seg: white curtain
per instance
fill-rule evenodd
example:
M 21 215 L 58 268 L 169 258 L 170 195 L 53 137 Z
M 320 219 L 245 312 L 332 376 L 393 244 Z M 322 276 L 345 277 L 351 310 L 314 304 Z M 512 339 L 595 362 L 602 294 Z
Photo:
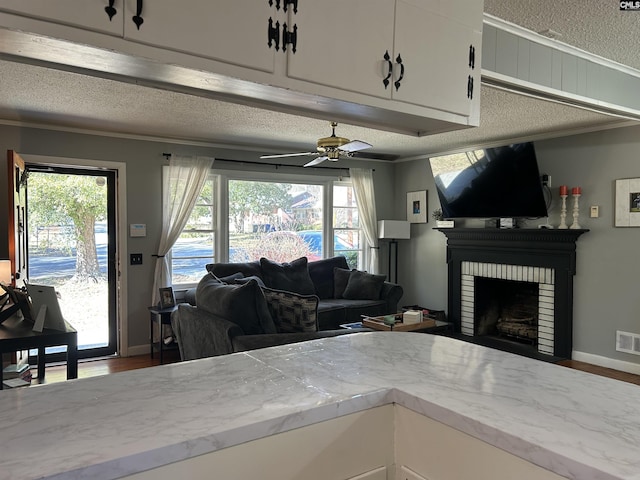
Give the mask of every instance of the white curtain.
M 213 163 L 214 159 L 209 157 L 185 157 L 172 155 L 169 166 L 163 178 L 163 223 L 161 237 L 157 253 L 158 257 L 156 263 L 151 305 L 156 305 L 159 300 L 159 288 L 170 286 L 170 272 L 169 263 L 166 256 L 173 246 L 187 222 L 196 202 Z
M 376 210 L 375 193 L 373 179 L 373 171 L 370 169 L 350 168 L 349 170 L 351 181 L 353 185 L 357 203 L 361 228 L 364 234 L 366 243 L 369 248 L 369 264 L 367 270 L 371 273 L 378 273 L 378 227 Z

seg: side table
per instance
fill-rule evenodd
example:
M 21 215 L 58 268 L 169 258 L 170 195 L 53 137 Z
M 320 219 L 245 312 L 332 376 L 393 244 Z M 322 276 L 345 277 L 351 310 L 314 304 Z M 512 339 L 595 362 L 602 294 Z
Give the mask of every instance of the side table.
M 76 379 L 78 369 L 77 360 L 77 331 L 65 321 L 65 330 L 61 331 L 44 328 L 42 332 L 33 332 L 33 324 L 14 315 L 0 325 L 0 359 L 2 353 L 12 352 L 20 350 L 37 349 L 37 375 L 41 382 L 45 376 L 45 347 L 67 345 L 66 355 L 67 359 L 67 379 Z M 0 368 L 0 390 L 4 389 L 3 384 L 2 368 Z
M 175 306 L 165 308 L 161 308 L 157 306 L 150 306 L 148 309 L 150 313 L 150 355 L 153 360 L 154 345 L 153 334 L 153 326 L 154 322 L 159 322 L 159 329 L 158 346 L 160 358 L 160 364 L 163 364 L 163 352 L 164 348 L 163 333 L 163 325 L 171 325 L 171 314 L 178 308 Z

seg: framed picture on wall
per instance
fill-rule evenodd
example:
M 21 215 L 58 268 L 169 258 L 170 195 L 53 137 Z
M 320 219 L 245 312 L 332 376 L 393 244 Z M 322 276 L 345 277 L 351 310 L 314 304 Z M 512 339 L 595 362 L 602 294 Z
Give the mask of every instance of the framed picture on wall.
M 161 309 L 173 307 L 176 305 L 174 293 L 172 287 L 168 287 L 159 289 L 160 297 L 160 307 Z
M 640 178 L 631 178 L 629 179 L 617 179 L 615 185 L 615 227 L 640 227 Z
M 427 193 L 426 189 L 421 191 L 407 192 L 407 220 L 411 223 L 427 223 Z

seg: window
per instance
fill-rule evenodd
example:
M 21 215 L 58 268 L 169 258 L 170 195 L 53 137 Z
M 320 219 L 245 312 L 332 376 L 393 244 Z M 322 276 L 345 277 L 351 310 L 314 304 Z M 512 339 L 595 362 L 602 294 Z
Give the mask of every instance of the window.
M 312 261 L 323 257 L 323 185 L 272 182 L 247 180 L 228 180 L 228 210 L 229 262 L 243 262 L 259 260 L 262 256 L 278 262 L 287 262 L 306 255 Z
M 362 268 L 365 263 L 357 204 L 353 187 L 349 182 L 321 178 L 316 182 L 297 183 L 296 177 L 280 176 L 267 180 L 248 177 L 228 179 L 224 176 L 212 174 L 207 180 L 186 226 L 171 251 L 172 285 L 194 285 L 205 275 L 205 264 L 217 262 L 249 262 L 265 257 L 278 262 L 286 262 L 305 256 L 311 261 L 335 255 L 345 255 L 350 268 Z M 325 235 L 334 241 L 324 242 Z M 229 220 L 217 221 L 218 216 Z M 278 181 L 281 177 L 287 181 Z
M 364 258 L 361 239 L 362 233 L 360 229 L 358 210 L 355 194 L 353 187 L 350 183 L 344 182 L 334 182 L 333 187 L 333 219 L 332 223 L 333 231 L 333 251 L 334 255 L 342 255 L 346 257 L 350 268 L 363 268 L 364 262 Z
M 205 182 L 195 206 L 185 227 L 171 250 L 172 284 L 188 284 L 198 282 L 206 272 L 204 266 L 209 263 L 214 263 L 216 259 L 215 251 L 216 231 L 216 210 L 214 202 L 216 198 L 216 176 L 210 175 Z

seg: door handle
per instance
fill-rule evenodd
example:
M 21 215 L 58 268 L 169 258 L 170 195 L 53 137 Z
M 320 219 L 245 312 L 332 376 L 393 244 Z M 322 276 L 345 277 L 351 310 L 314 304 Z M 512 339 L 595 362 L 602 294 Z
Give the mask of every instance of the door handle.
M 389 78 L 390 79 L 391 78 L 393 71 L 393 63 L 391 62 L 391 58 L 387 50 L 382 58 L 387 62 L 388 69 L 387 74 L 387 76 L 383 79 L 383 83 L 386 90 L 388 86 L 390 82 Z
M 104 9 L 109 17 L 110 22 L 117 13 L 117 11 L 114 7 L 115 0 L 109 0 L 109 4 Z
M 140 27 L 144 22 L 144 20 L 141 15 L 143 10 L 143 0 L 137 0 L 136 9 L 136 15 L 132 17 L 133 22 L 136 24 L 138 31 Z
M 401 82 L 403 79 L 405 71 L 405 67 L 402 61 L 400 54 L 399 53 L 396 59 L 396 63 L 400 65 L 401 70 L 400 71 L 400 75 L 397 81 L 393 82 L 396 89 L 397 92 L 401 86 Z

